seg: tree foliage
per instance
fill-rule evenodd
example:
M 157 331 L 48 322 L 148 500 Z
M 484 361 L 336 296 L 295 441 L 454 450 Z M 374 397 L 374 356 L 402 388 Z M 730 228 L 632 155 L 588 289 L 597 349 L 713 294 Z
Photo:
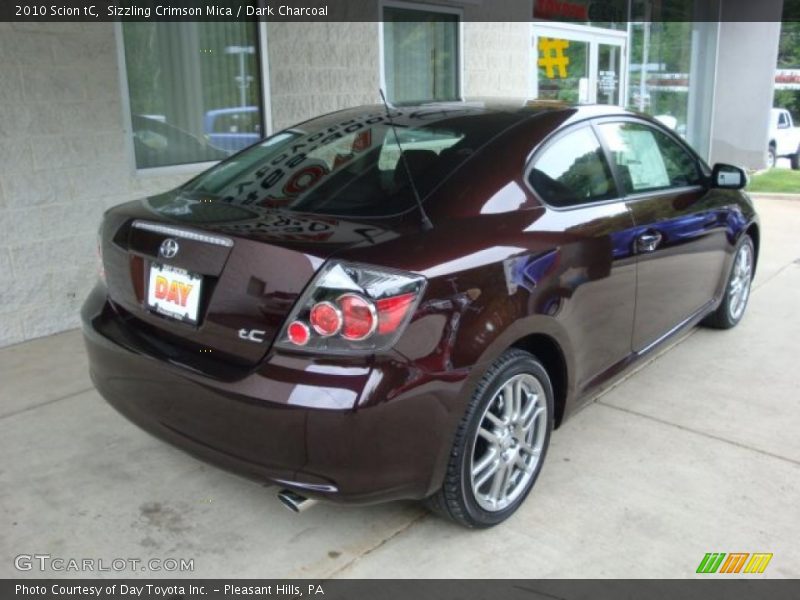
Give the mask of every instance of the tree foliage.
M 777 69 L 800 69 L 800 22 L 785 20 L 782 24 L 779 45 L 777 65 Z M 792 113 L 793 119 L 797 125 L 800 121 L 800 90 L 776 90 L 773 103 L 774 107 L 786 108 Z

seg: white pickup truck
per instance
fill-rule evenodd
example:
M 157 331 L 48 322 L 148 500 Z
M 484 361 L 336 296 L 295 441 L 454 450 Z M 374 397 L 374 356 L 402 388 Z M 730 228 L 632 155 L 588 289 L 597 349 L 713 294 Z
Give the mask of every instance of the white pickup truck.
M 770 116 L 769 139 L 767 157 L 767 168 L 774 167 L 778 158 L 785 157 L 790 159 L 792 169 L 800 169 L 800 127 L 794 127 L 792 117 L 788 110 L 777 108 L 772 108 Z

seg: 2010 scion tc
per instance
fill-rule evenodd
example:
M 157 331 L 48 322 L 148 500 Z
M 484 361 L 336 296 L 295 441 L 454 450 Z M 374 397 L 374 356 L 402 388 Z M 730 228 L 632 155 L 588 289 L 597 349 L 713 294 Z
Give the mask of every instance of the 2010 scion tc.
M 616 108 L 526 103 L 454 103 L 395 107 L 367 106 L 326 115 L 287 129 L 225 160 L 174 191 L 116 207 L 106 212 L 99 239 L 104 275 L 83 307 L 84 330 L 94 385 L 113 406 L 144 429 L 213 463 L 280 487 L 282 501 L 297 511 L 317 499 L 353 503 L 422 498 L 435 511 L 467 526 L 484 527 L 504 521 L 522 504 L 541 471 L 552 430 L 616 378 L 672 336 L 700 322 L 719 328 L 734 327 L 745 311 L 759 247 L 759 225 L 740 168 L 722 164 L 710 169 L 684 141 L 654 120 Z

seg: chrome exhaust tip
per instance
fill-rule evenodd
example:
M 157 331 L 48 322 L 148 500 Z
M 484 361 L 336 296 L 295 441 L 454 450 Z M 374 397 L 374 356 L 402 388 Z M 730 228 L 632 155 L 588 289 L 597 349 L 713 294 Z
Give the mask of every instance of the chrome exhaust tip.
M 308 498 L 288 489 L 282 489 L 278 494 L 278 498 L 283 506 L 295 513 L 301 513 L 317 503 L 317 500 Z

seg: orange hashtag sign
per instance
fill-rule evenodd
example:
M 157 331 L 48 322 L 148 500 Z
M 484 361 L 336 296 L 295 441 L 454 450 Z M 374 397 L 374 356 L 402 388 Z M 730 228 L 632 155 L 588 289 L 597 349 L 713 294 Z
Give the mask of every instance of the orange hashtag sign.
M 562 39 L 547 38 L 543 37 L 539 39 L 538 48 L 541 55 L 538 61 L 538 66 L 544 68 L 547 77 L 551 79 L 555 77 L 556 69 L 558 69 L 558 77 L 563 78 L 567 78 L 567 67 L 569 63 L 569 58 L 564 55 L 564 50 L 569 47 L 569 41 Z

